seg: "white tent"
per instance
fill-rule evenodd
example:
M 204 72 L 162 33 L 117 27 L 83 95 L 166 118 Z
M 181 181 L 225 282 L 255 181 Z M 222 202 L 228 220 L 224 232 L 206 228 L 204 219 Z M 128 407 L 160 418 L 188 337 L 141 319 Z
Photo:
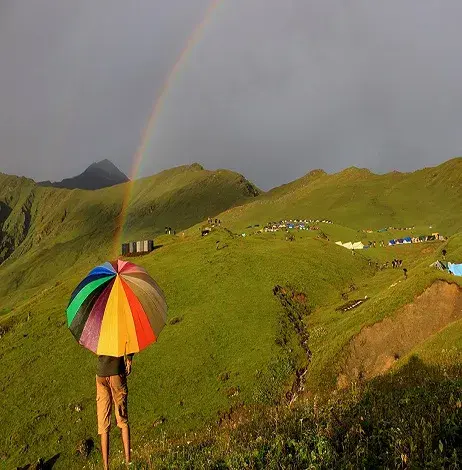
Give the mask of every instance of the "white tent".
M 361 241 L 353 243 L 353 248 L 351 248 L 357 250 L 361 250 L 365 247 L 364 246 Z
M 343 246 L 342 242 L 340 241 L 335 242 L 336 245 Z
M 348 243 L 344 243 L 342 246 L 346 248 L 351 250 L 352 248 L 353 250 L 353 244 L 350 242 L 346 242 Z

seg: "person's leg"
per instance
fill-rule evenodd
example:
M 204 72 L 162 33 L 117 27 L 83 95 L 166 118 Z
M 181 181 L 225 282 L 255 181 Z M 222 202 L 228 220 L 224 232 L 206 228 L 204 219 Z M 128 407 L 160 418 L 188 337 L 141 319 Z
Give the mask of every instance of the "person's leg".
M 110 467 L 108 466 L 109 450 L 109 435 L 111 411 L 111 404 L 112 400 L 109 379 L 105 377 L 96 377 L 97 397 L 97 408 L 98 428 L 98 432 L 101 436 L 101 447 L 104 469 L 106 470 Z
M 104 431 L 106 432 L 101 433 L 101 447 L 103 462 L 104 470 L 108 470 L 109 469 L 109 465 L 108 461 L 109 457 L 109 431 Z
M 128 394 L 127 379 L 125 375 L 111 376 L 111 389 L 114 402 L 115 413 L 118 427 L 121 429 L 121 433 L 124 449 L 126 464 L 130 463 L 130 432 L 128 422 Z
M 131 459 L 130 454 L 130 429 L 128 423 L 127 426 L 122 428 L 121 429 L 121 434 L 123 443 L 125 458 L 126 463 L 130 463 Z

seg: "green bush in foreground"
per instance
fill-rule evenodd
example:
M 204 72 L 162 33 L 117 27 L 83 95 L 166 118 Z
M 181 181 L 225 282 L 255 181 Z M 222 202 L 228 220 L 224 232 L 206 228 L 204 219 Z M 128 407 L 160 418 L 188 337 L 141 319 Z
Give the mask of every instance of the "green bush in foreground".
M 221 469 L 238 469 L 379 468 L 440 468 L 459 469 L 462 452 L 462 366 L 443 367 L 426 365 L 414 356 L 407 365 L 396 373 L 378 378 L 363 386 L 357 386 L 339 393 L 322 403 L 315 400 L 290 409 L 282 407 L 252 410 L 240 424 L 231 422 L 219 429 L 209 429 L 205 435 L 185 437 L 177 441 L 157 442 L 147 446 L 136 456 L 138 468 Z

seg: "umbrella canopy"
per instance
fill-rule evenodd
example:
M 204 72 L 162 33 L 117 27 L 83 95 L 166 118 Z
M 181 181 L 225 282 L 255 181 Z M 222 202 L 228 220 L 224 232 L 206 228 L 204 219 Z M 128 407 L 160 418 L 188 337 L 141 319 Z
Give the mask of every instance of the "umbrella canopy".
M 69 329 L 80 344 L 96 354 L 118 357 L 129 354 L 138 352 L 157 340 L 159 334 L 166 322 L 167 306 L 163 292 L 157 284 L 149 275 L 144 268 L 129 262 L 120 260 L 112 262 L 107 262 L 93 269 L 74 291 L 71 297 L 67 310 L 67 318 Z

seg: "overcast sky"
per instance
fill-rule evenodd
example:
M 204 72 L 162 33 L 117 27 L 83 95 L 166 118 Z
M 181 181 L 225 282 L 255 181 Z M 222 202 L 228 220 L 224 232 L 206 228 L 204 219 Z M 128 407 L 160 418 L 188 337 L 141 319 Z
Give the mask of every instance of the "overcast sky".
M 352 165 L 367 167 L 375 171 L 408 170 L 439 163 L 462 153 L 462 2 L 458 0 L 222 0 L 201 32 L 201 37 L 172 79 L 141 166 L 142 176 L 173 166 L 196 161 L 211 169 L 228 168 L 241 172 L 264 189 L 290 181 L 317 167 L 332 172 Z M 202 21 L 210 0 L 0 0 L 0 171 L 42 179 L 57 180 L 77 174 L 94 161 L 109 158 L 128 175 L 142 131 L 156 97 L 195 28 Z

